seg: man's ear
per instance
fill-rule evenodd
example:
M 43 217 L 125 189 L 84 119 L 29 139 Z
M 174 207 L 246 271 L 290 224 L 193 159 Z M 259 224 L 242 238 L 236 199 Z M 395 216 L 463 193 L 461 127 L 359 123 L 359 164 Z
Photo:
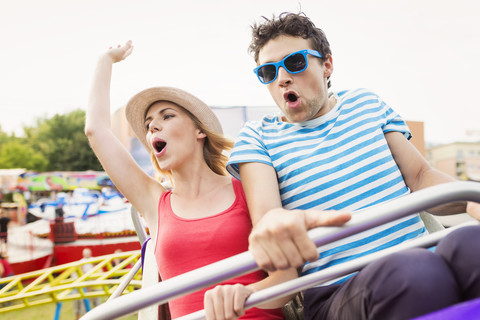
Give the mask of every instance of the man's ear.
M 331 55 L 328 55 L 328 56 L 324 62 L 323 61 L 324 73 L 324 77 L 327 78 L 331 76 L 333 72 L 333 60 Z

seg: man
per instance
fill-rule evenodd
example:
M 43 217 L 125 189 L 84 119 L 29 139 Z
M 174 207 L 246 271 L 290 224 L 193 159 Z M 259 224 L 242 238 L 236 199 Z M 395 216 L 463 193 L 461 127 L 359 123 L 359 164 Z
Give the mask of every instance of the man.
M 380 97 L 364 89 L 336 92 L 329 92 L 333 63 L 330 47 L 325 35 L 303 14 L 284 13 L 253 27 L 253 39 L 250 47 L 258 66 L 255 71 L 260 81 L 266 86 L 282 114 L 264 117 L 261 121 L 247 123 L 238 137 L 227 168 L 233 175 L 241 178 L 254 226 L 250 239 L 250 248 L 260 266 L 267 270 L 283 269 L 300 266 L 306 261 L 310 261 L 302 268 L 305 275 L 427 234 L 419 215 L 412 215 L 322 247 L 319 256 L 314 245 L 308 238 L 306 232 L 309 228 L 346 222 L 350 217 L 349 213 L 325 212 L 309 209 L 355 211 L 434 185 L 452 181 L 450 177 L 432 168 L 408 141 L 411 135 L 405 122 Z M 458 267 L 451 264 L 452 249 L 464 263 L 467 252 L 478 252 L 480 228 L 475 227 L 462 233 L 464 238 L 476 237 L 478 241 L 469 241 L 467 245 L 450 248 L 450 244 L 463 241 L 457 234 L 435 254 L 427 250 L 414 250 L 385 258 L 365 268 L 357 274 L 305 291 L 305 319 L 405 319 L 427 313 L 464 300 L 480 296 L 480 274 L 458 282 L 457 273 L 468 274 L 480 266 L 480 256 Z M 429 210 L 435 214 L 452 214 L 466 211 L 478 219 L 480 215 L 479 204 L 454 203 Z

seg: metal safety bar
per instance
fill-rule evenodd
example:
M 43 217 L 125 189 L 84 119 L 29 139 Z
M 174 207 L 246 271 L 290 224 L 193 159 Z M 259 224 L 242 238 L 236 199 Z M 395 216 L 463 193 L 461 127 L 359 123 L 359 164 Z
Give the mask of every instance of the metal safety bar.
M 437 244 L 439 240 L 455 230 L 472 225 L 480 224 L 477 221 L 464 223 L 460 225 L 439 231 L 429 235 L 376 252 L 360 258 L 343 263 L 337 266 L 328 268 L 273 286 L 251 294 L 245 302 L 245 310 L 260 304 L 302 291 L 309 288 L 320 284 L 357 271 L 363 268 L 368 264 L 377 260 L 382 257 L 408 249 L 421 247 L 428 248 Z M 205 319 L 205 311 L 201 310 L 174 320 L 200 320 Z
M 215 284 L 259 269 L 251 253 L 247 251 L 237 255 L 169 279 L 147 288 L 136 291 L 107 302 L 95 308 L 85 315 L 81 320 L 112 319 L 129 314 L 153 304 L 163 304 L 175 298 Z M 322 227 L 311 230 L 307 233 L 317 247 L 369 229 L 420 211 L 443 204 L 458 201 L 471 201 L 480 202 L 480 184 L 473 182 L 453 182 L 427 188 L 376 206 L 359 211 L 353 215 L 351 220 L 341 227 Z M 272 287 L 258 292 L 247 300 L 248 306 L 253 306 L 252 298 L 264 301 L 271 300 L 268 291 L 275 287 Z M 319 283 L 310 283 L 312 274 L 297 279 L 303 284 L 294 284 L 300 291 Z M 267 297 L 260 297 L 265 290 Z M 341 274 L 336 273 L 331 277 L 336 277 Z M 428 246 L 432 244 L 424 244 Z
M 115 290 L 110 296 L 107 300 L 108 301 L 109 301 L 118 297 L 121 296 L 121 295 L 135 276 L 139 270 L 142 265 L 141 260 L 140 258 L 122 280 L 118 287 Z
M 119 297 L 124 291 L 142 266 L 142 259 L 139 259 L 133 267 L 122 280 L 122 281 L 116 289 L 110 296 L 106 301 L 110 301 Z M 145 242 L 148 236 L 144 227 L 135 208 L 131 205 L 131 217 L 138 237 L 141 244 Z
M 131 216 L 133 224 L 140 242 L 142 244 L 147 240 L 148 236 L 146 232 L 145 228 L 142 223 L 138 214 L 138 213 L 133 205 L 131 207 Z

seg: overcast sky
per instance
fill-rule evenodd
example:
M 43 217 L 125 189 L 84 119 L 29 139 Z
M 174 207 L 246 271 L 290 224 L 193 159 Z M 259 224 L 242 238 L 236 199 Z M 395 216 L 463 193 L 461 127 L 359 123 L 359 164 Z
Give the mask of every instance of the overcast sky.
M 85 109 L 93 69 L 98 55 L 108 47 L 131 39 L 135 47 L 132 57 L 114 67 L 112 86 L 112 112 L 124 105 L 132 95 L 145 88 L 160 85 L 177 86 L 193 93 L 212 106 L 274 106 L 273 101 L 265 87 L 258 82 L 252 71 L 255 65 L 247 50 L 250 39 L 250 25 L 261 17 L 301 9 L 326 33 L 331 45 L 335 70 L 332 77 L 333 90 L 367 88 L 377 93 L 407 120 L 424 121 L 427 142 L 446 143 L 461 140 L 480 140 L 480 104 L 477 97 L 480 86 L 480 2 L 473 0 L 448 1 L 444 0 L 328 0 L 243 0 L 237 1 L 215 0 L 151 0 L 41 0 L 0 0 L 1 57 L 0 62 L 0 124 L 3 131 L 21 133 L 23 125 L 33 125 L 36 118 L 67 112 L 77 108 Z

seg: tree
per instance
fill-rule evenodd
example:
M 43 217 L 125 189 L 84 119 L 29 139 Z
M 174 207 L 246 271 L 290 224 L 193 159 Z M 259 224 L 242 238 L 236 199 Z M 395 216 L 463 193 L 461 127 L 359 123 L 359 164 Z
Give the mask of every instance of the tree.
M 0 151 L 0 168 L 7 169 L 20 168 L 24 168 L 28 170 L 42 171 L 46 168 L 47 164 L 47 160 L 41 154 L 37 153 L 28 146 L 18 138 L 12 137 L 8 142 L 2 143 Z
M 49 119 L 37 119 L 37 127 L 28 127 L 24 128 L 27 139 L 32 148 L 45 157 L 47 161 L 46 171 L 73 171 L 96 170 L 104 170 L 89 145 L 89 143 L 84 133 L 85 111 L 78 109 L 64 115 L 57 114 Z
M 29 147 L 24 138 L 16 137 L 13 132 L 10 136 L 2 130 L 0 125 L 0 168 L 4 169 L 23 168 L 30 170 L 42 171 L 46 167 L 47 161 L 43 156 L 30 147 Z
M 6 143 L 9 139 L 8 134 L 3 131 L 1 125 L 0 126 L 0 149 L 2 145 Z

